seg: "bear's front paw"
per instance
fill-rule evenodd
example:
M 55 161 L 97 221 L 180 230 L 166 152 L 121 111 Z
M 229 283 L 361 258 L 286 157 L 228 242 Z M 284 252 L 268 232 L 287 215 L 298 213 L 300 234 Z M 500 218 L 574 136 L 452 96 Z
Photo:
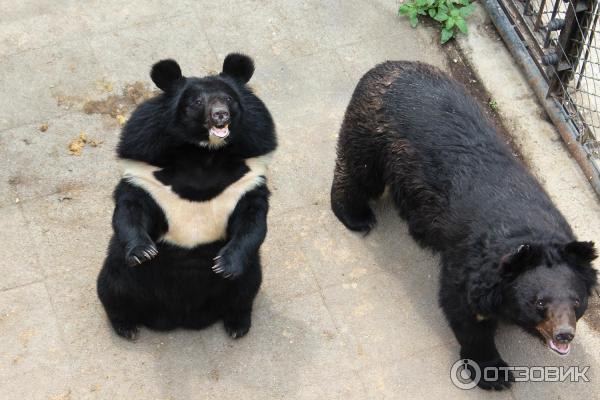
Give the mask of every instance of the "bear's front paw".
M 142 244 L 132 246 L 126 253 L 126 261 L 129 266 L 135 266 L 143 263 L 152 259 L 158 255 L 158 251 L 155 244 L 151 242 Z
M 480 370 L 481 376 L 477 385 L 484 390 L 503 390 L 509 388 L 514 380 L 514 377 L 511 371 L 507 369 L 508 365 L 500 358 L 486 361 L 476 361 L 477 364 Z M 471 371 L 473 377 L 475 372 Z
M 239 339 L 247 334 L 251 326 L 251 319 L 249 314 L 247 315 L 241 315 L 233 317 L 228 317 L 224 318 L 224 326 L 227 333 L 231 338 L 235 339 Z
M 234 279 L 240 276 L 243 270 L 241 262 L 234 252 L 229 250 L 227 246 L 222 249 L 214 259 L 215 263 L 212 269 L 214 272 L 226 278 Z
M 138 337 L 138 328 L 134 325 L 127 324 L 123 323 L 113 322 L 113 327 L 117 335 L 131 341 L 136 341 Z
M 367 235 L 375 226 L 377 222 L 375 215 L 370 207 L 367 204 L 360 208 L 354 208 L 350 209 L 341 205 L 342 204 L 332 203 L 332 209 L 337 217 L 349 230 Z

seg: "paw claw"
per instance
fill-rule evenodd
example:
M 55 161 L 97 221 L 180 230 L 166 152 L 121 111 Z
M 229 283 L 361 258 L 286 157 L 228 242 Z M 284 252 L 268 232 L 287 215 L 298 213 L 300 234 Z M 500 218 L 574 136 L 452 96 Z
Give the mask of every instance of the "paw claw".
M 127 251 L 126 260 L 128 265 L 133 266 L 139 265 L 147 261 L 151 260 L 158 255 L 158 251 L 154 244 L 141 244 L 134 247 Z
M 236 339 L 240 338 L 244 336 L 249 332 L 251 325 L 250 317 L 248 316 L 247 318 L 225 321 L 225 329 L 227 333 L 231 338 Z
M 139 331 L 137 327 L 133 326 L 134 327 L 126 326 L 122 326 L 118 325 L 120 326 L 114 326 L 114 327 L 116 334 L 128 340 L 132 341 L 136 341 L 138 338 Z
M 243 273 L 243 262 L 239 258 L 239 254 L 230 248 L 226 246 L 220 251 L 218 255 L 214 257 L 215 263 L 212 269 L 216 274 L 221 274 L 225 278 L 230 278 L 235 277 Z

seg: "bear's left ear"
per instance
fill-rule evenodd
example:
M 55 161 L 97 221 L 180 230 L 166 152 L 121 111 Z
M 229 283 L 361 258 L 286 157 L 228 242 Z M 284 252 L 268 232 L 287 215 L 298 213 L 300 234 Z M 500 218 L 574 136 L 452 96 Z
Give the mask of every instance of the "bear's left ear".
M 586 264 L 592 261 L 597 258 L 597 254 L 596 250 L 594 246 L 594 242 L 590 241 L 584 242 L 578 241 L 574 241 L 569 243 L 564 246 L 564 253 L 569 256 L 573 257 L 577 263 L 582 264 Z
M 174 88 L 183 78 L 180 66 L 178 64 L 175 60 L 170 59 L 166 59 L 160 61 L 153 65 L 151 72 L 151 78 L 158 88 L 166 92 L 167 92 Z
M 243 54 L 237 53 L 231 53 L 226 56 L 223 65 L 222 74 L 230 76 L 242 82 L 242 83 L 246 83 L 250 80 L 253 75 L 255 69 L 253 60 L 248 56 Z
M 593 242 L 584 242 L 574 241 L 564 245 L 563 252 L 563 256 L 568 260 L 569 258 L 574 265 L 573 266 L 575 271 L 577 271 L 585 284 L 587 289 L 588 295 L 591 295 L 592 288 L 597 284 L 598 276 L 597 270 L 593 268 L 590 263 L 598 256 Z

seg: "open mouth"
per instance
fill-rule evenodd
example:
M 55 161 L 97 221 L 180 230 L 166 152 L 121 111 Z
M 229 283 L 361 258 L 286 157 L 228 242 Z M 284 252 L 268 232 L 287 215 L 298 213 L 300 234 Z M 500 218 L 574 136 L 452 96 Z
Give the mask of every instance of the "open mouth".
M 222 139 L 226 138 L 229 134 L 230 132 L 229 131 L 228 124 L 224 124 L 226 125 L 218 126 L 212 126 L 209 131 L 209 134 L 218 137 L 218 138 Z
M 570 351 L 571 347 L 571 343 L 569 342 L 558 342 L 552 339 L 548 339 L 547 342 L 548 347 L 557 353 L 561 355 L 567 355 Z

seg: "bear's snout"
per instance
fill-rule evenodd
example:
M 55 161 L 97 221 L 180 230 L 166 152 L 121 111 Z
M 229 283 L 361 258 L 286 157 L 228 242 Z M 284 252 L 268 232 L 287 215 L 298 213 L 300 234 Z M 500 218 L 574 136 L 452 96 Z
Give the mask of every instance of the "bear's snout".
M 544 338 L 551 349 L 562 355 L 568 354 L 570 350 L 570 344 L 575 335 L 576 325 L 576 316 L 574 308 L 569 304 L 563 302 L 558 304 L 551 304 L 547 309 L 545 320 L 538 324 L 536 328 Z
M 214 124 L 218 126 L 222 126 L 229 123 L 230 119 L 230 114 L 228 108 L 224 105 L 218 104 L 214 104 L 211 109 L 211 119 Z
M 569 342 L 573 340 L 574 336 L 574 329 L 570 327 L 565 327 L 567 328 L 561 328 L 559 332 L 555 335 L 554 340 L 560 342 Z

